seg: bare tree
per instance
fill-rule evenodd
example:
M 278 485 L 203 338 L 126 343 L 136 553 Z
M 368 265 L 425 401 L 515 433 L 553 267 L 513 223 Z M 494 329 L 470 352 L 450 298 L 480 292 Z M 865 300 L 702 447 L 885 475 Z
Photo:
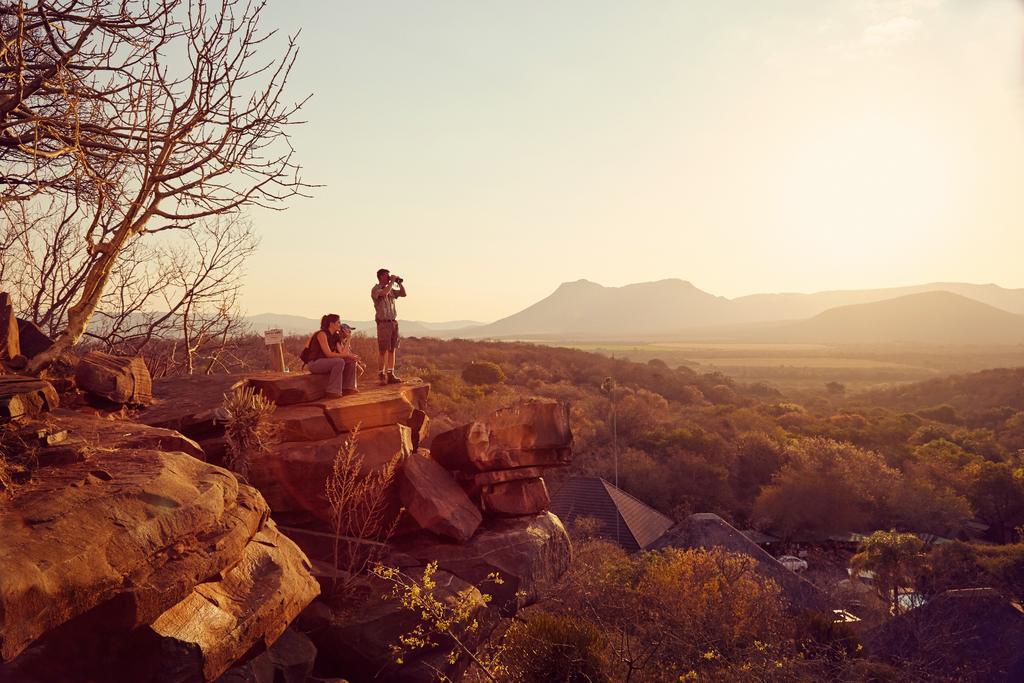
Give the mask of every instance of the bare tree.
M 0 159 L 4 172 L 0 177 L 0 206 L 11 201 L 23 201 L 44 192 L 53 191 L 82 196 L 100 192 L 112 158 L 137 152 L 140 140 L 133 129 L 111 127 L 108 111 L 130 105 L 133 95 L 128 85 L 144 72 L 139 68 L 183 32 L 174 17 L 178 0 L 40 0 L 32 3 L 21 0 L 0 5 Z
M 286 103 L 282 93 L 297 52 L 293 39 L 288 39 L 281 59 L 257 63 L 257 53 L 275 34 L 259 29 L 264 3 L 247 4 L 240 1 L 124 0 L 114 9 L 99 0 L 40 0 L 34 4 L 16 3 L 0 11 L 3 32 L 4 80 L 0 96 L 1 163 L 7 183 L 6 202 L 42 194 L 73 196 L 74 216 L 84 229 L 85 267 L 53 347 L 33 358 L 28 369 L 36 372 L 83 337 L 121 258 L 142 235 L 174 229 L 191 230 L 203 218 L 235 212 L 250 205 L 281 209 L 281 202 L 305 189 L 286 134 L 302 102 Z

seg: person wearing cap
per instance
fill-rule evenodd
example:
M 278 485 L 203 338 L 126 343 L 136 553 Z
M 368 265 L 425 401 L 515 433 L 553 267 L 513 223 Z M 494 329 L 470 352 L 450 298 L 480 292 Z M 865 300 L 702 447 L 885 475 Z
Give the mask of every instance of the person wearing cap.
M 312 335 L 307 344 L 310 354 L 307 365 L 311 373 L 329 375 L 326 393 L 329 399 L 359 393 L 355 385 L 356 370 L 359 357 L 347 347 L 339 345 L 343 327 L 353 328 L 340 322 L 340 317 L 336 314 L 327 314 L 321 317 L 320 329 Z
M 396 297 L 406 297 L 406 292 L 402 278 L 392 275 L 387 268 L 382 268 L 377 271 L 377 284 L 371 289 L 371 297 L 374 303 L 378 345 L 379 371 L 378 376 L 381 384 L 390 384 L 403 382 L 395 374 L 396 353 L 399 345 L 399 333 L 395 303 Z
M 350 391 L 350 393 L 358 393 L 357 384 L 358 375 L 362 374 L 364 367 L 359 356 L 353 352 L 351 347 L 352 333 L 357 329 L 346 323 L 342 323 L 340 326 L 337 339 L 337 350 L 351 360 L 347 360 L 344 375 L 344 386 L 355 391 Z

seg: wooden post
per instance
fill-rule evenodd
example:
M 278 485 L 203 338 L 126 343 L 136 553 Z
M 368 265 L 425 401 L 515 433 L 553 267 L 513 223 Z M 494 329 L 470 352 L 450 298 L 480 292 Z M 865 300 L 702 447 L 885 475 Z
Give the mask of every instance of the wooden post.
M 288 372 L 284 362 L 283 343 L 283 331 L 280 329 L 273 329 L 264 331 L 265 345 L 268 347 L 272 369 L 277 372 Z

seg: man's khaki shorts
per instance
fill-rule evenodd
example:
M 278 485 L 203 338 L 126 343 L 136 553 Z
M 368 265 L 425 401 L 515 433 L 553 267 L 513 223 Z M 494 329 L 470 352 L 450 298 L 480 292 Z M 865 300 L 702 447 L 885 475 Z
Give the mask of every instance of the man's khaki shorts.
M 380 352 L 393 351 L 399 349 L 399 327 L 397 321 L 377 321 L 377 334 L 378 348 Z

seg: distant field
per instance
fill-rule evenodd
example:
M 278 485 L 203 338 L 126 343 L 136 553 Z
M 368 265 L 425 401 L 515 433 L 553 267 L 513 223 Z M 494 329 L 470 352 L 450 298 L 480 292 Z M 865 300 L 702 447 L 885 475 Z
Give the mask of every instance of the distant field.
M 787 392 L 823 391 L 825 382 L 840 382 L 849 392 L 922 380 L 933 377 L 997 367 L 1024 366 L 1024 347 L 916 347 L 903 345 L 834 347 L 808 344 L 749 344 L 673 342 L 635 343 L 567 343 L 553 344 L 641 362 L 659 359 L 670 367 L 685 366 L 700 372 L 720 371 L 742 382 L 765 382 Z

